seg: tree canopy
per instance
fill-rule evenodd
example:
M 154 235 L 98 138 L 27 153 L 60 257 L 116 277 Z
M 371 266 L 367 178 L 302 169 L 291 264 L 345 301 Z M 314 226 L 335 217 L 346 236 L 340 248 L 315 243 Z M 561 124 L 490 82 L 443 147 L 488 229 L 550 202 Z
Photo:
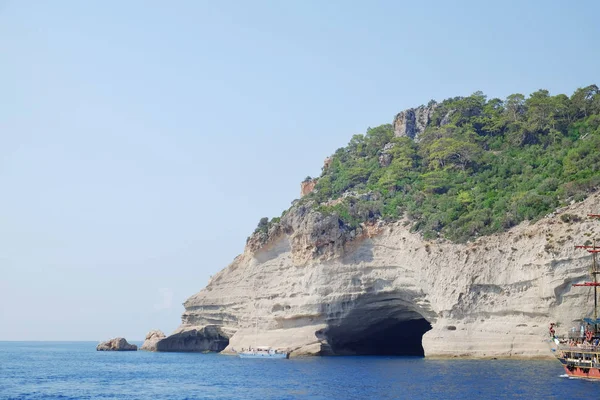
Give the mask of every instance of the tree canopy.
M 394 137 L 393 127 L 388 124 L 368 129 L 365 135 L 354 135 L 347 146 L 336 151 L 318 179 L 315 189 L 301 201 L 312 201 L 321 212 L 335 214 L 351 228 L 369 219 L 396 220 L 405 215 L 412 223 L 413 230 L 422 232 L 426 238 L 444 237 L 458 241 L 507 229 L 524 220 L 536 220 L 559 206 L 584 199 L 589 192 L 600 187 L 600 91 L 595 84 L 576 90 L 571 97 L 561 94 L 553 96 L 546 90 L 538 90 L 527 97 L 519 93 L 510 95 L 505 100 L 488 98 L 479 91 L 470 96 L 447 99 L 440 103 L 430 102 L 429 106 L 435 106 L 430 122 L 417 142 L 405 137 Z M 326 204 L 348 192 L 374 192 L 376 200 L 363 200 L 350 196 L 332 206 Z

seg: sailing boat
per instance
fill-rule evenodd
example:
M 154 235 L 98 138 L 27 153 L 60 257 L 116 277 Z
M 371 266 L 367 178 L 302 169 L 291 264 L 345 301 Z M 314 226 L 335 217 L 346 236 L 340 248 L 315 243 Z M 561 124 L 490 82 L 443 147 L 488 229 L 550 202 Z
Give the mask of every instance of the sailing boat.
M 579 328 L 572 328 L 568 335 L 568 339 L 559 340 L 555 335 L 554 327 L 557 324 L 551 323 L 549 328 L 553 346 L 552 350 L 555 354 L 556 358 L 562 363 L 566 373 L 569 377 L 577 378 L 600 379 L 600 319 L 598 319 L 597 300 L 597 289 L 600 284 L 597 277 L 600 272 L 597 260 L 597 253 L 600 253 L 600 246 L 596 244 L 596 240 L 590 245 L 574 246 L 579 249 L 584 249 L 592 254 L 592 263 L 590 273 L 593 281 L 574 284 L 571 286 L 578 287 L 594 287 L 594 309 L 593 318 L 584 318 L 583 320 L 587 326 L 582 323 Z M 592 218 L 600 218 L 600 214 L 589 214 L 588 216 Z
M 282 349 L 276 349 L 269 346 L 262 346 L 252 347 L 251 345 L 249 349 L 242 349 L 242 351 L 237 353 L 240 358 L 260 358 L 281 359 L 285 359 L 289 358 L 289 351 Z M 254 284 L 256 279 L 256 274 L 253 281 L 253 291 L 255 295 L 254 302 L 254 318 L 255 332 L 254 337 L 258 339 L 258 325 L 256 301 L 256 293 Z

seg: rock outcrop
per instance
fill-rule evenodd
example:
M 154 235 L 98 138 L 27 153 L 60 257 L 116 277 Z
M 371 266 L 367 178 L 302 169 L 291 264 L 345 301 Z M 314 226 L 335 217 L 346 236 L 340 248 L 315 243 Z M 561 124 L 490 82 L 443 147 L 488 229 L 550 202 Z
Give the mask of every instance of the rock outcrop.
M 405 221 L 364 225 L 357 229 L 349 229 L 335 217 L 322 215 L 306 204 L 297 203 L 258 241 L 249 240 L 245 252 L 212 278 L 207 287 L 187 300 L 181 326 L 175 334 L 158 342 L 158 351 L 215 351 L 261 345 L 289 348 L 293 355 L 344 354 L 422 354 L 435 357 L 552 357 L 545 342 L 549 322 L 558 322 L 565 331 L 591 312 L 592 292 L 586 288 L 573 289 L 571 285 L 586 279 L 591 256 L 573 247 L 599 235 L 600 222 L 587 220 L 586 213 L 600 211 L 600 197 L 597 192 L 583 202 L 571 205 L 533 224 L 523 223 L 507 232 L 477 239 L 468 244 L 457 244 L 441 240 L 424 241 L 419 234 L 411 233 Z M 572 218 L 559 218 L 564 214 L 577 215 L 583 222 L 572 223 Z
M 423 132 L 428 125 L 431 119 L 431 117 L 436 107 L 436 103 L 430 106 L 422 106 L 405 110 L 397 114 L 393 121 L 394 135 L 397 137 L 407 137 L 414 140 L 419 140 L 418 136 Z
M 134 351 L 138 350 L 137 345 L 129 344 L 125 338 L 117 337 L 104 342 L 98 343 L 96 350 L 99 351 Z
M 307 179 L 302 182 L 301 183 L 301 194 L 300 192 L 301 197 L 303 197 L 313 191 L 317 182 L 317 179 Z
M 390 165 L 393 158 L 391 153 L 390 155 L 390 150 L 394 148 L 396 144 L 392 143 L 387 143 L 382 150 L 381 154 L 379 156 L 379 163 L 381 167 L 386 167 Z
M 156 346 L 156 351 L 167 352 L 219 352 L 225 349 L 229 342 L 228 335 L 224 334 L 220 326 L 211 325 L 200 327 L 190 327 L 186 326 L 179 329 L 174 333 L 166 338 L 157 341 Z
M 140 349 L 140 350 L 151 351 L 157 351 L 157 342 L 165 338 L 166 336 L 162 331 L 158 330 L 151 330 L 146 336 L 143 344 Z

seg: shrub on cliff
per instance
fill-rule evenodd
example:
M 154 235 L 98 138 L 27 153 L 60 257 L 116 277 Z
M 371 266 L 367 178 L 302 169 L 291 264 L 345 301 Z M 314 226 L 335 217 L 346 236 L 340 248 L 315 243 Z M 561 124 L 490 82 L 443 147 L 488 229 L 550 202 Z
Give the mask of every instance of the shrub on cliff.
M 269 224 L 269 219 L 268 217 L 265 217 L 261 218 L 254 232 L 255 233 L 261 232 L 266 233 L 268 232 Z

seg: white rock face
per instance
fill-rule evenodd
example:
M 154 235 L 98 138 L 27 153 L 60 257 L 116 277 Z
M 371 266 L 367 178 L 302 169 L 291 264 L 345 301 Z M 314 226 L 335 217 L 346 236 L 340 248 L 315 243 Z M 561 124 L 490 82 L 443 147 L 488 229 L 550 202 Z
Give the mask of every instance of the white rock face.
M 336 243 L 323 243 L 309 239 L 317 231 L 305 227 L 314 215 L 304 213 L 297 223 L 281 227 L 277 235 L 257 249 L 248 244 L 245 252 L 211 279 L 207 287 L 187 300 L 178 334 L 213 326 L 229 337 L 229 344 L 224 351 L 260 345 L 289 348 L 293 355 L 367 353 L 382 352 L 380 345 L 401 353 L 403 347 L 416 348 L 422 344 L 426 357 L 553 357 L 546 344 L 549 322 L 559 322 L 557 333 L 564 333 L 581 318 L 592 314 L 593 289 L 570 286 L 587 279 L 591 258 L 585 251 L 573 249 L 575 245 L 600 236 L 600 222 L 587 219 L 586 214 L 600 211 L 600 195 L 596 193 L 582 203 L 575 204 L 533 224 L 524 223 L 506 233 L 480 238 L 473 243 L 455 244 L 444 241 L 423 241 L 419 235 L 410 233 L 401 221 L 394 224 L 364 228 L 360 237 L 343 242 L 338 233 L 329 239 Z M 572 223 L 562 222 L 560 214 L 577 214 L 583 221 Z M 319 246 L 324 246 L 331 251 L 321 252 Z
M 151 330 L 146 336 L 143 344 L 140 349 L 140 350 L 151 351 L 157 351 L 157 342 L 165 338 L 166 336 L 162 331 L 158 330 Z

